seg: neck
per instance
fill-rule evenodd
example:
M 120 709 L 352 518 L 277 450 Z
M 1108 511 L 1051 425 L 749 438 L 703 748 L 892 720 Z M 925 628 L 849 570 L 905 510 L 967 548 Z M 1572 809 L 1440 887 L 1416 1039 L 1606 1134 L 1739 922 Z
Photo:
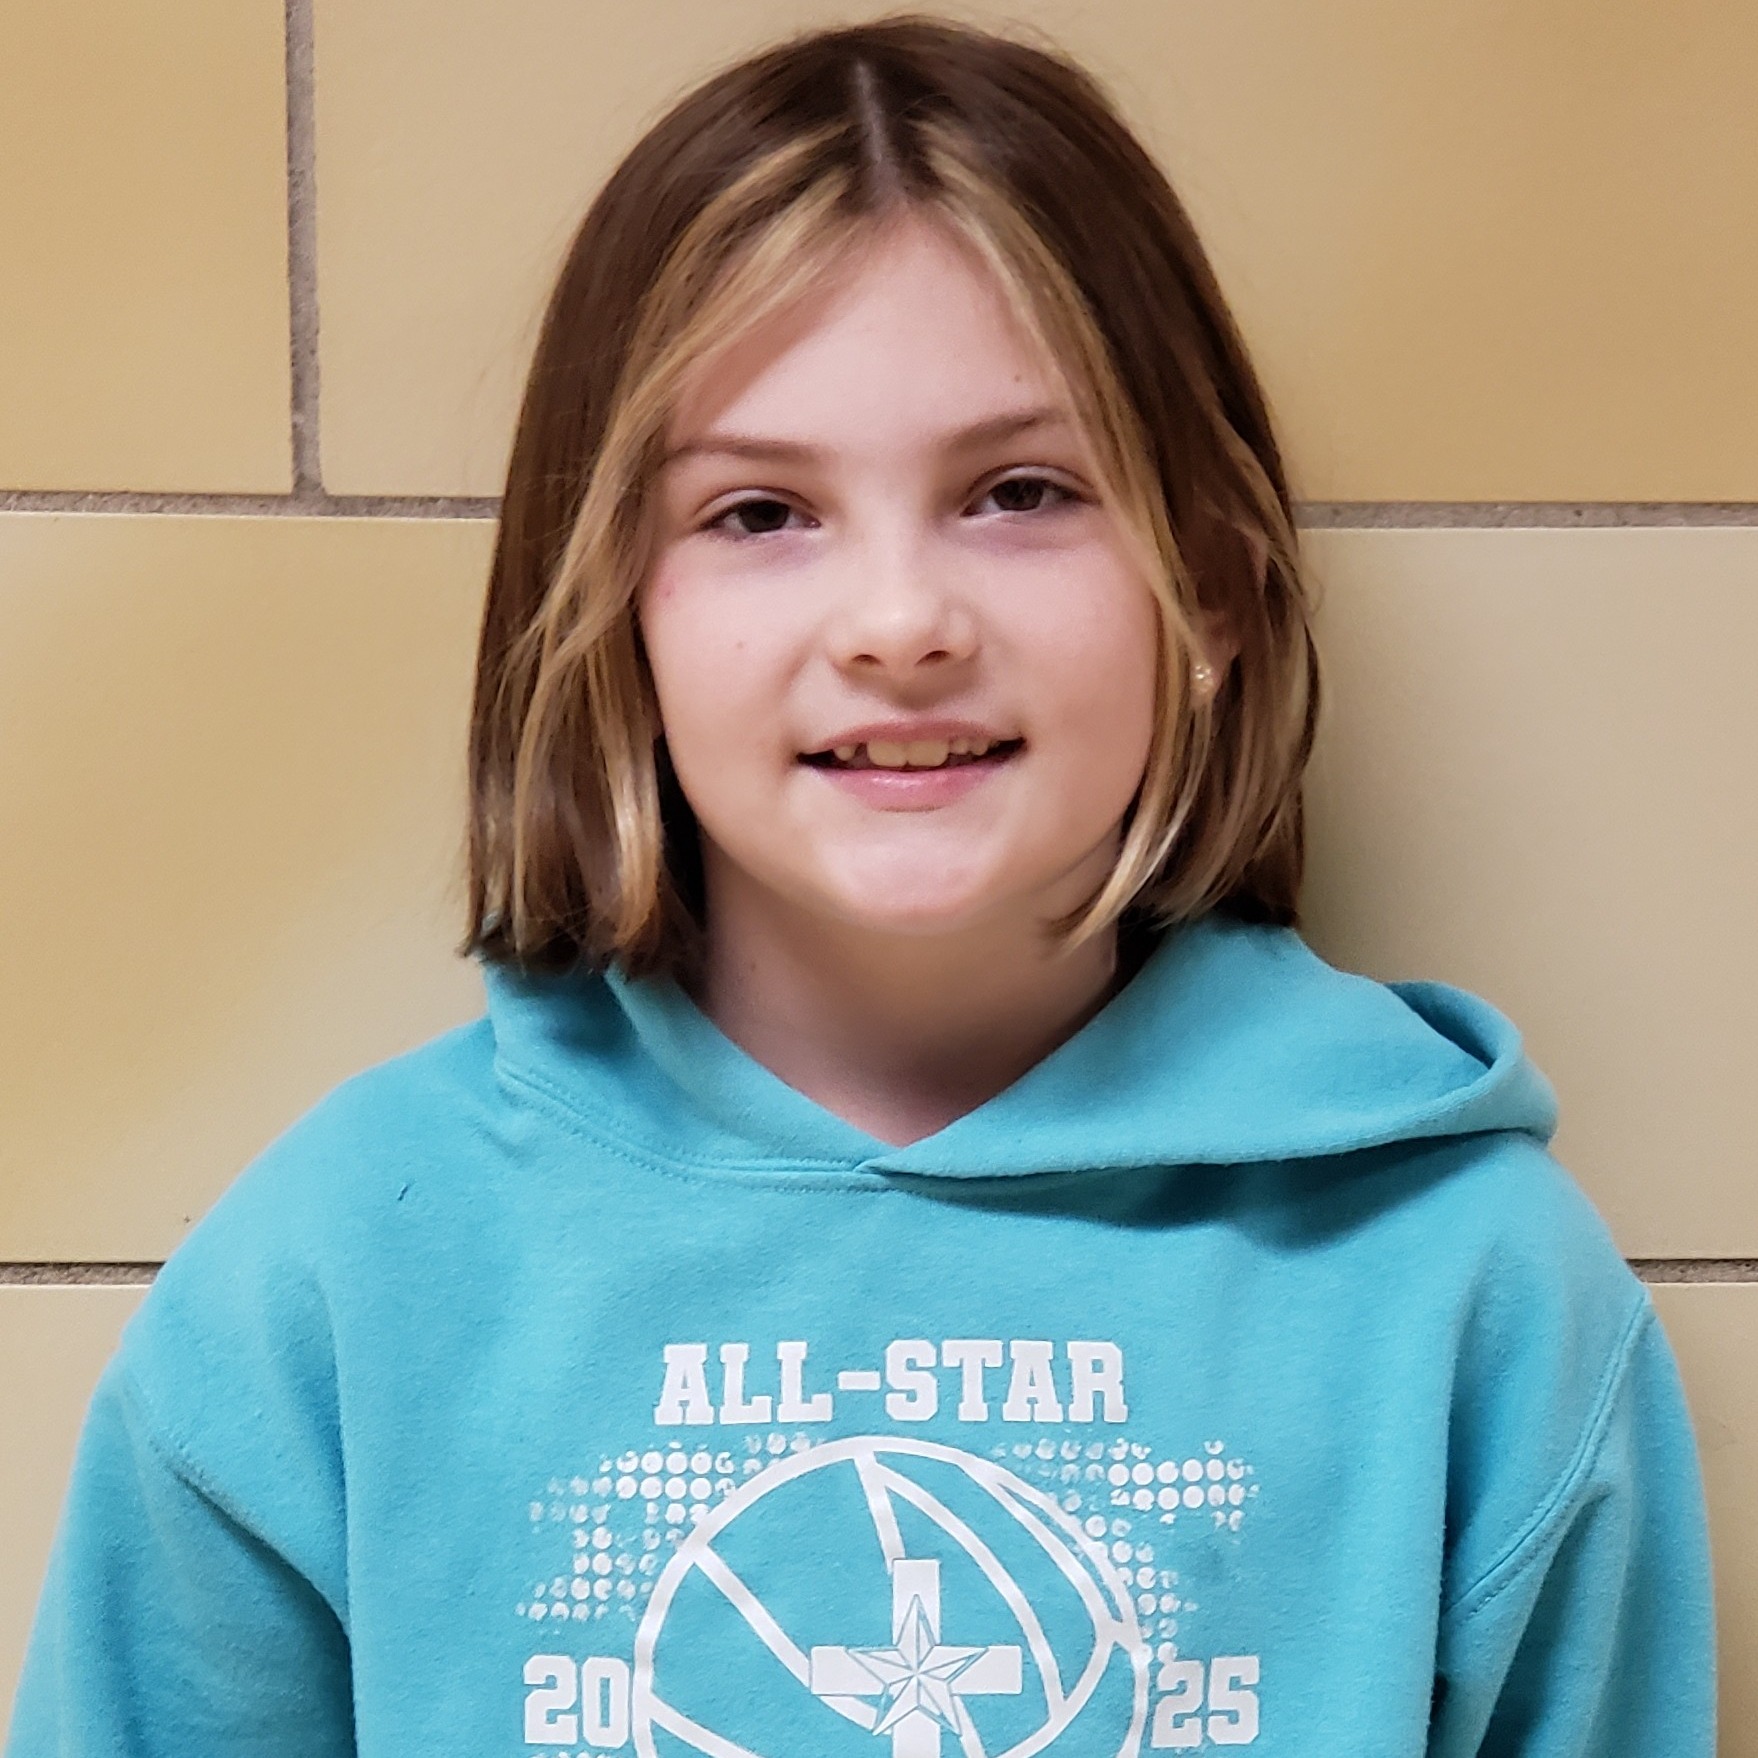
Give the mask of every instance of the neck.
M 735 886 L 712 888 L 707 956 L 695 999 L 723 1033 L 782 1080 L 865 1133 L 898 1147 L 933 1133 L 1004 1090 L 1076 1031 L 1106 1003 L 1120 980 L 1115 932 L 1106 932 L 1069 951 L 1051 942 L 1035 916 L 945 936 L 884 934 L 767 907 Z

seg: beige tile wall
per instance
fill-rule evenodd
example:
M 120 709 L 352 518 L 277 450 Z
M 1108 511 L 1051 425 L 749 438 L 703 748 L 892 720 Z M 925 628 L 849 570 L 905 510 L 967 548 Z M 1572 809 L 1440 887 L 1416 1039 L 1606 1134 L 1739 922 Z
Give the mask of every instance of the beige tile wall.
M 1748 317 L 1758 299 L 1758 8 L 1735 0 L 1696 0 L 1682 8 L 1635 4 L 1273 0 L 1169 5 L 1163 0 L 1019 0 L 959 7 L 969 18 L 1012 18 L 1049 30 L 1113 80 L 1129 113 L 1160 147 L 1192 204 L 1285 419 L 1304 496 L 1316 500 L 1758 499 L 1758 363 Z M 452 0 L 440 29 L 421 0 L 316 0 L 325 440 L 329 486 L 344 493 L 496 493 L 529 323 L 571 224 L 632 133 L 685 84 L 764 34 L 875 10 L 820 0 L 656 0 L 637 8 L 559 0 Z
M 416 6 L 413 0 L 64 0 L 0 24 L 0 909 L 34 930 L 9 940 L 0 1065 L 17 1074 L 0 1113 L 0 1295 L 0 1704 L 9 1688 L 82 1402 L 135 1292 L 16 1284 L 45 1261 L 70 1278 L 164 1255 L 252 1152 L 334 1080 L 477 1011 L 472 973 L 454 958 L 461 723 L 490 526 L 438 497 L 493 495 L 543 282 L 594 185 L 657 107 L 702 71 L 778 30 L 870 11 L 825 0 Z M 1657 1289 L 1697 1410 L 1717 1532 L 1730 1754 L 1758 1758 L 1758 1199 L 1752 1196 L 1755 945 L 1743 905 L 1758 859 L 1758 699 L 1746 681 L 1758 634 L 1758 370 L 1749 317 L 1758 293 L 1758 9 L 1728 0 L 1641 4 L 1236 0 L 1225 6 L 1031 0 L 958 9 L 1046 28 L 1108 78 L 1187 196 L 1264 368 L 1307 501 L 1401 503 L 1321 515 L 1358 528 L 1310 532 L 1331 701 L 1313 780 L 1311 930 L 1322 949 L 1375 973 L 1441 976 L 1484 991 L 1517 1018 L 1564 1101 L 1560 1148 L 1637 1260 L 1689 1258 L 1708 1282 Z M 1540 529 L 1441 502 L 1674 502 L 1586 510 L 1617 529 Z
M 260 1145 L 343 1076 L 481 1010 L 474 968 L 448 954 L 462 927 L 458 873 L 463 721 L 490 527 L 456 521 L 92 516 L 0 513 L 0 750 L 0 915 L 32 932 L 9 937 L 0 1058 L 9 1075 L 0 1151 L 0 1260 L 159 1259 Z
M 145 1290 L 140 1287 L 0 1286 L 0 1412 L 6 1412 L 6 1443 L 0 1446 L 0 1728 L 8 1718 L 40 1582 L 53 1537 L 60 1498 L 73 1457 L 80 1421 L 98 1374 Z
M 59 0 L 54 5 L 8 5 L 0 26 L 0 489 L 279 491 L 290 486 L 284 46 L 279 0 Z
M 1509 1012 L 1558 1090 L 1563 1120 L 1556 1147 L 1600 1202 L 1627 1252 L 1640 1256 L 1758 1257 L 1758 1092 L 1744 1073 L 1758 1061 L 1758 944 L 1750 901 L 1758 864 L 1758 689 L 1758 528 L 1317 531 L 1306 538 L 1322 597 L 1319 625 L 1328 701 L 1313 767 L 1309 932 L 1328 956 L 1381 977 L 1434 976 L 1477 990 Z

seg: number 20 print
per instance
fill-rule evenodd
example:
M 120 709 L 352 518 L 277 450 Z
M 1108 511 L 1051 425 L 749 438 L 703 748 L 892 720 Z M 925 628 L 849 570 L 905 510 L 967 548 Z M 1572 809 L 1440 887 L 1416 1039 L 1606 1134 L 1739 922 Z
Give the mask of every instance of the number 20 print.
M 582 1743 L 602 1751 L 617 1751 L 627 1744 L 630 1731 L 630 1668 L 616 1657 L 593 1657 L 577 1662 L 567 1655 L 532 1655 L 523 1668 L 523 1679 L 529 1689 L 524 1708 L 524 1736 L 527 1744 L 552 1746 Z M 1259 1730 L 1258 1656 L 1218 1656 L 1207 1664 L 1195 1659 L 1164 1659 L 1157 1664 L 1149 1747 L 1156 1750 L 1198 1748 L 1207 1740 L 1214 1745 L 1244 1745 L 1254 1742 Z

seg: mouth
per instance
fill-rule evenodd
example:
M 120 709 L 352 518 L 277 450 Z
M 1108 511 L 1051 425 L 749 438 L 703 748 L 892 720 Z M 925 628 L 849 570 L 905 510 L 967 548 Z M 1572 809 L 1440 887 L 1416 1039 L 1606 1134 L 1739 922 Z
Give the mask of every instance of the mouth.
M 920 772 L 1002 763 L 1024 747 L 1023 737 L 996 740 L 978 737 L 957 737 L 950 739 L 927 739 L 904 742 L 875 741 L 840 745 L 800 755 L 799 762 L 813 767 L 840 771 L 881 770 L 896 772 Z

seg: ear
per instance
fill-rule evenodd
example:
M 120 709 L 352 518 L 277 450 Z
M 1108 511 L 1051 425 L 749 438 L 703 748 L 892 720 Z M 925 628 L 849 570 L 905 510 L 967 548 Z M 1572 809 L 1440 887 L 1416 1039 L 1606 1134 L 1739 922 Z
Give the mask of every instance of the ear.
M 1190 618 L 1197 651 L 1191 655 L 1195 690 L 1205 700 L 1218 692 L 1240 651 L 1240 638 L 1234 620 L 1223 605 L 1202 600 L 1203 582 L 1237 575 L 1242 562 L 1249 568 L 1255 585 L 1260 589 L 1268 573 L 1269 543 L 1257 531 L 1246 531 L 1211 514 L 1193 557 L 1200 598 Z
M 1223 603 L 1204 603 L 1200 598 L 1190 620 L 1190 632 L 1195 639 L 1195 651 L 1189 659 L 1195 693 L 1205 701 L 1218 693 L 1239 654 L 1239 628 L 1230 606 Z M 1261 585 L 1268 563 L 1269 552 L 1261 540 L 1232 532 L 1233 545 L 1251 548 L 1253 576 Z
M 1232 619 L 1219 607 L 1198 606 L 1191 620 L 1197 650 L 1192 655 L 1192 689 L 1200 700 L 1210 701 L 1220 690 L 1239 652 L 1240 644 Z

